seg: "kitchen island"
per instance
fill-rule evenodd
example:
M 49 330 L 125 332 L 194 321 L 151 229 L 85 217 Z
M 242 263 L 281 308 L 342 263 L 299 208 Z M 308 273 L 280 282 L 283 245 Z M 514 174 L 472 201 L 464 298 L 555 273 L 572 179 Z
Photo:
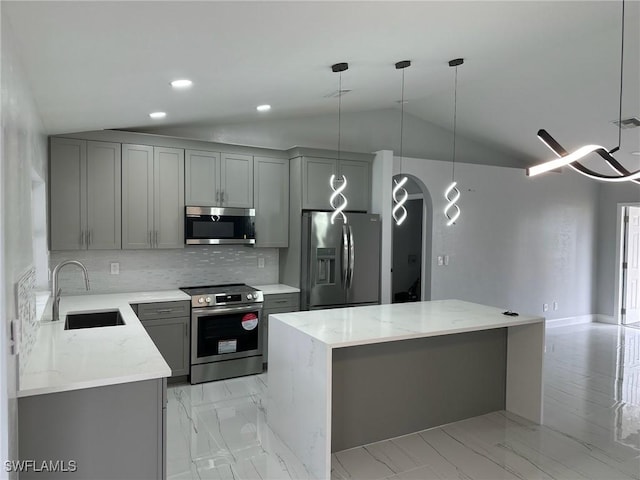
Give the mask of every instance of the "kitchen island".
M 269 330 L 269 390 L 268 421 L 273 429 L 297 455 L 313 475 L 321 480 L 330 478 L 332 452 L 410 433 L 498 410 L 507 410 L 537 423 L 542 423 L 542 368 L 544 344 L 544 318 L 530 315 L 505 316 L 502 309 L 455 300 L 435 301 L 322 310 L 272 315 Z

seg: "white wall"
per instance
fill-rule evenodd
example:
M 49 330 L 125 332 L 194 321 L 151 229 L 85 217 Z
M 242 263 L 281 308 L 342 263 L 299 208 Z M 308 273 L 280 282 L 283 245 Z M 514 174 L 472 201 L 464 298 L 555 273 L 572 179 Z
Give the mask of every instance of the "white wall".
M 226 143 L 259 146 L 284 150 L 296 146 L 327 149 L 337 149 L 337 115 L 324 115 L 303 118 L 287 119 L 265 119 L 251 123 L 207 126 L 197 125 L 174 127 L 157 127 L 137 130 L 145 132 L 191 138 Z M 341 119 L 341 147 L 342 151 L 371 152 L 398 148 L 400 141 L 399 129 L 400 109 L 386 109 L 366 112 L 343 112 Z M 403 141 L 403 155 L 427 158 L 451 158 L 452 142 L 452 135 L 449 130 L 405 113 Z M 506 166 L 523 166 L 516 156 L 504 151 L 500 151 L 471 139 L 466 139 L 458 135 L 457 142 L 457 159 L 471 163 L 481 163 Z
M 18 60 L 17 49 L 6 15 L 2 15 L 1 38 L 1 78 L 2 94 L 1 99 L 2 123 L 1 146 L 2 215 L 0 232 L 4 261 L 2 268 L 2 282 L 3 298 L 0 325 L 3 337 L 6 333 L 8 321 L 16 316 L 14 286 L 16 281 L 33 263 L 31 207 L 32 168 L 41 178 L 46 178 L 47 152 L 44 130 L 21 66 Z M 1 351 L 2 389 L 0 407 L 0 461 L 9 458 L 17 458 L 17 403 L 15 397 L 17 382 L 17 358 L 9 355 L 5 348 L 6 341 L 1 341 L 3 350 Z
M 462 196 L 459 202 L 462 212 L 461 217 L 453 227 L 446 227 L 444 214 L 444 190 L 451 180 L 451 163 L 413 158 L 402 158 L 402 173 L 414 175 L 425 184 L 433 200 L 432 300 L 454 298 L 535 314 L 542 314 L 542 303 L 550 304 L 550 310 L 543 315 L 550 319 L 590 314 L 595 313 L 597 216 L 598 188 L 596 183 L 573 173 L 553 173 L 533 179 L 525 177 L 525 170 L 482 165 L 456 164 L 456 177 Z M 450 255 L 449 266 L 437 266 L 435 259 L 438 255 Z M 553 301 L 558 301 L 558 311 L 551 310 Z
M 611 184 L 599 183 L 598 238 L 597 275 L 598 276 L 596 313 L 607 316 L 613 316 L 616 292 L 615 290 L 617 270 L 616 246 L 617 238 L 617 210 L 620 203 L 627 203 L 640 202 L 640 185 L 630 183 L 616 184 Z

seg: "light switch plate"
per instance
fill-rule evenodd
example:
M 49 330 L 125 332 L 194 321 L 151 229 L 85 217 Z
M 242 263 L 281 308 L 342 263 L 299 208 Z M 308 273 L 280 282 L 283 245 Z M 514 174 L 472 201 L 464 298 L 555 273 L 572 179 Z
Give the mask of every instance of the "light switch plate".
M 438 266 L 443 266 L 444 264 L 444 259 L 442 255 L 439 255 L 437 258 L 437 262 Z

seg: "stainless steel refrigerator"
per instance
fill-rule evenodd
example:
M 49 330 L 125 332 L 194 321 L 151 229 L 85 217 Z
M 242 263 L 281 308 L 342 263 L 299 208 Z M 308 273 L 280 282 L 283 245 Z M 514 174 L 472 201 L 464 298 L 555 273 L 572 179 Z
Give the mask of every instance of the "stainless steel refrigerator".
M 301 309 L 306 310 L 373 304 L 378 304 L 380 299 L 380 257 L 381 225 L 380 216 L 360 213 L 345 213 L 348 220 L 345 224 L 339 216 L 332 225 L 330 220 L 331 212 L 303 212 L 302 219 L 301 284 Z

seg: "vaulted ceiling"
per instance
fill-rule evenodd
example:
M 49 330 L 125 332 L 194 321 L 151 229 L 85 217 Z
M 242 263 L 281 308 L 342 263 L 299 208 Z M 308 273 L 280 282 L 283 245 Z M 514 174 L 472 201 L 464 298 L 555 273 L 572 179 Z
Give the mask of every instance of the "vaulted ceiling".
M 534 137 L 539 128 L 547 128 L 568 150 L 584 143 L 598 143 L 610 148 L 617 144 L 618 132 L 612 121 L 617 119 L 620 77 L 621 1 L 458 2 L 412 1 L 229 2 L 207 1 L 20 2 L 2 1 L 2 14 L 8 17 L 33 94 L 48 134 L 108 128 L 143 128 L 187 124 L 214 125 L 299 118 L 335 112 L 338 79 L 329 66 L 344 60 L 351 66 L 343 75 L 343 88 L 352 90 L 342 98 L 343 112 L 359 112 L 399 108 L 401 73 L 393 68 L 396 61 L 407 59 L 414 63 L 405 73 L 406 113 L 449 130 L 452 123 L 454 71 L 446 63 L 457 56 L 466 59 L 458 71 L 458 133 L 467 137 L 513 153 L 528 161 L 547 158 L 550 152 Z M 640 117 L 640 1 L 626 0 L 623 117 Z M 640 163 L 640 157 L 630 154 L 640 149 L 640 128 L 624 130 L 620 161 Z M 195 83 L 189 90 L 172 91 L 169 81 L 187 77 Z M 168 112 L 164 121 L 151 120 L 147 114 L 159 110 Z M 255 107 L 266 102 L 274 108 L 267 114 L 260 114 Z

